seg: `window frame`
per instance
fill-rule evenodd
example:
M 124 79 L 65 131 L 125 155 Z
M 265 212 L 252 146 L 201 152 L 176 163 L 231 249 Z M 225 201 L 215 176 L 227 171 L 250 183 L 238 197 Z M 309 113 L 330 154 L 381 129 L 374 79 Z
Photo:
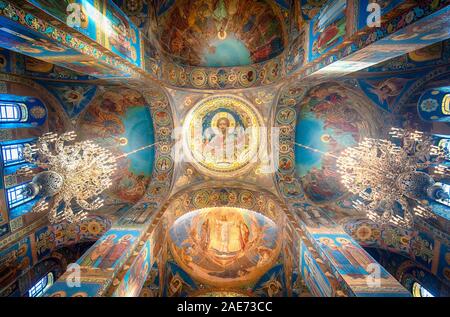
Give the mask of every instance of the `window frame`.
M 33 197 L 26 197 L 19 199 L 14 199 L 12 203 L 12 200 L 10 194 L 14 189 L 15 193 L 14 193 L 17 197 L 17 195 L 21 195 L 21 193 L 17 193 L 18 187 L 21 187 L 22 191 L 26 186 L 26 185 L 30 183 L 32 181 L 29 181 L 22 183 L 5 189 L 7 201 L 8 206 L 10 210 L 18 207 L 26 203 L 27 203 L 33 199 Z
M 450 197 L 450 184 L 445 183 L 441 182 L 436 182 L 436 185 L 440 185 L 442 189 L 448 193 Z M 450 207 L 450 198 L 446 199 L 440 199 L 434 198 L 435 201 L 445 206 Z
M 3 123 L 7 124 L 16 123 L 22 123 L 28 121 L 28 113 L 27 106 L 23 103 L 15 102 L 0 100 L 0 124 Z
M 21 142 L 6 144 L 0 144 L 1 154 L 1 156 L 3 167 L 8 167 L 24 163 L 26 162 L 24 158 L 23 157 L 23 150 L 26 145 L 26 144 L 30 144 L 32 143 L 28 141 L 25 141 Z M 15 159 L 11 159 L 7 158 L 8 156 L 12 157 L 12 150 L 17 150 L 17 158 Z M 9 151 L 6 153 L 4 152 Z
M 45 276 L 41 278 L 36 282 L 31 287 L 28 291 L 28 296 L 31 297 L 38 297 L 42 296 L 49 287 L 53 285 L 54 281 L 54 277 L 53 272 L 48 272 Z

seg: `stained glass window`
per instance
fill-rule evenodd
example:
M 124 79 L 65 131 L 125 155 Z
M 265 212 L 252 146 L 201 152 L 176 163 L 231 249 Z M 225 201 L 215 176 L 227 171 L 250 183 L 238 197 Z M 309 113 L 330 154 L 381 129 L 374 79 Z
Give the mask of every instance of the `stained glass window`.
M 15 144 L 3 145 L 1 146 L 2 152 L 2 157 L 4 166 L 8 166 L 24 162 L 23 156 L 23 152 L 24 146 L 27 143 L 19 143 Z
M 444 138 L 439 141 L 438 146 L 444 148 L 447 152 L 448 157 L 450 158 L 450 139 L 446 139 Z
M 447 206 L 450 206 L 450 185 L 443 183 L 438 182 L 438 183 L 435 184 L 441 186 L 441 187 L 446 195 L 442 195 L 444 196 L 441 198 L 436 198 L 435 200 L 438 202 Z
M 33 199 L 33 197 L 28 196 L 28 195 L 26 191 L 26 187 L 28 183 L 24 183 L 7 189 L 7 194 L 8 202 L 10 209 L 16 207 L 25 203 Z
M 27 109 L 26 105 L 18 103 L 8 102 L 0 102 L 0 123 L 5 122 L 3 123 L 8 123 L 23 122 L 27 121 L 28 116 L 27 113 Z
M 42 295 L 53 283 L 53 274 L 54 273 L 50 272 L 48 274 L 34 284 L 30 289 L 28 293 L 30 298 L 31 297 L 38 297 Z

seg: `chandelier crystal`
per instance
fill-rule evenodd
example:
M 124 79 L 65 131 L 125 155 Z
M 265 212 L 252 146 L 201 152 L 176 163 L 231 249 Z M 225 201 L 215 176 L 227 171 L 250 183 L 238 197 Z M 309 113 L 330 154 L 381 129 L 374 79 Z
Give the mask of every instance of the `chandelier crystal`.
M 360 197 L 353 203 L 356 209 L 366 213 L 371 220 L 382 223 L 391 223 L 398 226 L 411 227 L 415 216 L 428 218 L 435 217 L 429 207 L 423 203 L 428 198 L 433 198 L 445 195 L 443 189 L 438 185 L 430 174 L 436 174 L 437 176 L 448 175 L 448 167 L 439 164 L 446 159 L 447 152 L 442 148 L 434 145 L 433 137 L 418 131 L 410 131 L 393 127 L 389 134 L 393 139 L 397 139 L 396 143 L 389 140 L 366 138 L 356 146 L 345 149 L 337 160 L 337 167 L 343 184 L 350 192 Z M 426 168 L 433 173 L 425 173 Z
M 111 152 L 90 141 L 74 142 L 76 135 L 73 131 L 58 135 L 51 133 L 47 133 L 40 137 L 35 144 L 26 146 L 23 151 L 24 159 L 44 170 L 33 177 L 26 190 L 29 196 L 40 198 L 31 211 L 40 212 L 49 209 L 49 222 L 54 223 L 64 220 L 75 222 L 82 220 L 87 215 L 86 211 L 96 210 L 104 204 L 99 195 L 112 185 L 112 177 L 116 169 L 116 159 Z M 34 173 L 29 167 L 25 167 L 19 172 L 28 175 Z

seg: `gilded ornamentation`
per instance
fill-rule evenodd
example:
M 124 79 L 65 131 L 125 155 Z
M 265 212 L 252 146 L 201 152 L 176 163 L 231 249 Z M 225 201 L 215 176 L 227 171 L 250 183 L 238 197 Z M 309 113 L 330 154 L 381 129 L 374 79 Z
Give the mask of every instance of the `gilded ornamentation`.
M 233 177 L 250 166 L 259 150 L 260 120 L 256 111 L 246 100 L 237 97 L 228 95 L 219 95 L 204 99 L 198 103 L 187 117 L 185 123 L 185 149 L 192 160 L 199 169 L 213 175 L 225 177 Z

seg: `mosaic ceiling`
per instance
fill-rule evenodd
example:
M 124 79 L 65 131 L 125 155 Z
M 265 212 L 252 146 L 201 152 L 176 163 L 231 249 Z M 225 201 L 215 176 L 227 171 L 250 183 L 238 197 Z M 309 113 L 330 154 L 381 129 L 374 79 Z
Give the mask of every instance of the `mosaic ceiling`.
M 184 128 L 185 146 L 188 157 L 201 171 L 214 176 L 227 177 L 233 177 L 246 171 L 252 166 L 252 160 L 258 152 L 259 129 L 261 121 L 257 112 L 250 103 L 243 99 L 232 95 L 215 95 L 199 102 L 187 116 Z
M 209 1 L 201 0 L 185 0 L 177 2 L 166 12 L 158 17 L 159 31 L 159 41 L 162 49 L 168 57 L 178 64 L 194 66 L 222 67 L 229 66 L 239 66 L 248 65 L 265 61 L 280 55 L 284 49 L 286 39 L 284 35 L 282 18 L 278 7 L 269 1 L 241 0 L 226 1 L 222 0 Z
M 211 283 L 225 287 L 241 285 L 257 279 L 271 266 L 276 259 L 281 249 L 280 231 L 275 223 L 270 219 L 258 213 L 244 209 L 229 207 L 212 207 L 190 212 L 177 219 L 170 229 L 171 247 L 176 261 L 193 277 L 206 283 Z
M 101 144 L 110 148 L 119 155 L 133 151 L 143 146 L 154 143 L 153 121 L 147 103 L 139 92 L 129 89 L 107 89 L 96 97 L 89 108 L 82 116 L 79 121 L 79 134 L 86 139 L 93 139 Z M 144 195 L 149 184 L 153 166 L 154 152 L 151 148 L 134 154 L 120 161 L 119 166 L 120 172 L 111 189 L 114 197 L 124 202 L 135 203 Z
M 344 276 L 345 286 L 357 286 L 358 278 L 365 283 L 366 274 L 361 264 L 371 263 L 360 248 L 343 231 L 335 232 L 333 221 L 352 214 L 351 197 L 340 183 L 334 159 L 343 149 L 355 145 L 365 137 L 378 137 L 391 122 L 388 113 L 400 104 L 400 97 L 415 84 L 419 73 L 369 77 L 371 70 L 356 79 L 310 85 L 307 80 L 296 80 L 284 86 L 278 81 L 293 73 L 305 57 L 303 37 L 288 49 L 299 54 L 283 55 L 288 42 L 286 16 L 291 0 L 146 0 L 136 1 L 116 0 L 116 4 L 128 14 L 133 13 L 133 21 L 142 32 L 141 14 L 154 4 L 158 45 L 148 58 L 159 62 L 159 52 L 167 59 L 160 64 L 149 64 L 162 81 L 171 84 L 168 89 L 99 85 L 88 76 L 59 71 L 58 66 L 26 57 L 23 64 L 7 62 L 15 67 L 24 67 L 23 75 L 41 74 L 37 81 L 59 101 L 81 137 L 94 140 L 122 158 L 117 175 L 109 191 L 105 215 L 115 217 L 94 219 L 85 231 L 98 238 L 114 224 L 126 230 L 111 229 L 97 245 L 102 251 L 104 241 L 117 243 L 112 252 L 98 258 L 85 256 L 81 261 L 93 275 L 82 277 L 87 281 L 98 274 L 98 268 L 109 270 L 109 279 L 122 278 L 115 294 L 137 294 L 150 270 L 168 273 L 157 277 L 170 286 L 174 295 L 184 294 L 177 288 L 192 281 L 227 288 L 251 288 L 254 296 L 266 287 L 271 297 L 278 288 L 296 289 L 296 281 L 304 280 L 313 294 L 336 294 L 339 289 L 333 283 L 329 269 L 360 257 L 352 265 L 333 274 Z M 32 45 L 5 35 L 6 48 L 18 48 L 32 57 L 59 56 L 62 66 L 70 54 L 61 46 L 30 35 Z M 279 159 L 265 179 L 258 174 L 263 163 L 251 160 L 263 151 L 270 152 L 272 144 L 263 133 L 273 126 L 279 129 Z M 121 43 L 95 42 L 136 66 L 144 69 L 128 38 L 117 36 Z M 313 33 L 312 41 L 328 49 L 338 42 L 335 31 L 344 32 L 344 19 L 321 34 Z M 299 0 L 296 7 L 302 14 L 297 31 L 316 15 L 323 0 Z M 191 160 L 186 164 L 180 164 L 172 149 L 172 133 L 183 124 L 183 151 Z M 412 53 L 408 58 L 421 63 L 440 58 L 444 51 L 435 47 L 432 51 Z M 53 9 L 50 13 L 57 18 L 70 1 L 30 1 Z M 125 276 L 117 274 L 131 250 L 131 241 L 143 249 L 126 259 L 132 268 Z M 272 85 L 255 89 L 235 90 L 226 95 L 218 89 L 249 88 L 262 85 Z M 372 228 L 361 230 L 349 224 L 346 229 L 370 235 Z M 45 232 L 40 230 L 28 241 L 43 241 Z M 117 7 L 108 5 L 109 15 L 117 17 Z M 289 209 L 269 197 L 286 199 Z M 90 74 L 96 74 L 83 64 L 78 70 Z M 64 229 L 65 239 L 70 240 L 71 229 Z M 121 250 L 119 240 L 123 235 L 125 248 Z M 117 25 L 118 30 L 128 25 L 126 21 Z M 40 259 L 40 250 L 29 257 Z M 310 236 L 300 236 L 297 232 L 309 232 Z M 106 67 L 104 76 L 113 74 Z M 297 223 L 296 215 L 306 222 Z M 99 26 L 90 20 L 90 27 Z

